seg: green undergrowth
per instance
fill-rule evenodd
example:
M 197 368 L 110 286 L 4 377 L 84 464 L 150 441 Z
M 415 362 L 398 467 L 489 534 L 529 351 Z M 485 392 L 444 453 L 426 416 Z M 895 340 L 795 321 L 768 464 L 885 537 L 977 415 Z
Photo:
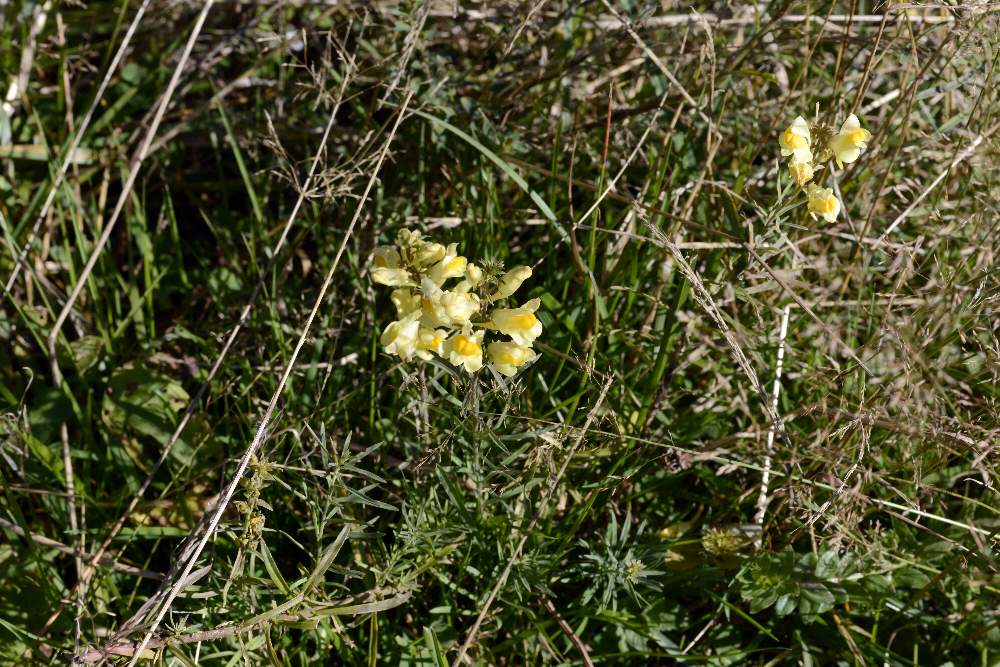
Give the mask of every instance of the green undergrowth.
M 1000 405 L 997 12 L 970 2 L 920 8 L 872 2 L 671 3 L 217 3 L 185 61 L 184 50 L 201 8 L 195 3 L 150 3 L 35 234 L 31 233 L 70 145 L 141 3 L 38 3 L 22 0 L 0 6 L 0 92 L 24 70 L 27 86 L 0 116 L 0 281 L 18 273 L 0 308 L 0 663 L 63 664 L 114 647 L 118 665 L 150 629 L 153 641 L 141 661 L 167 665 L 446 664 L 993 665 L 999 662 L 996 471 Z M 513 379 L 385 355 L 378 336 L 396 314 L 387 291 L 371 283 L 372 250 L 408 228 L 495 263 L 534 267 L 517 297 L 540 299 L 539 359 Z M 781 164 L 777 136 L 797 114 L 836 127 L 853 111 L 874 135 L 861 160 L 816 173 L 844 204 L 836 223 L 813 219 Z M 215 512 L 295 354 L 264 438 L 186 582 L 155 627 L 157 591 L 175 584 L 189 538 Z M 122 192 L 177 64 L 182 74 L 130 192 Z M 69 301 L 102 232 L 115 225 L 78 297 Z M 295 349 L 329 271 L 333 277 L 298 354 Z M 88 558 L 113 534 L 103 562 L 87 574 Z M 236 325 L 242 327 L 213 377 L 209 375 Z M 66 303 L 70 306 L 51 353 L 47 342 Z M 772 395 L 779 351 L 784 361 L 777 400 Z

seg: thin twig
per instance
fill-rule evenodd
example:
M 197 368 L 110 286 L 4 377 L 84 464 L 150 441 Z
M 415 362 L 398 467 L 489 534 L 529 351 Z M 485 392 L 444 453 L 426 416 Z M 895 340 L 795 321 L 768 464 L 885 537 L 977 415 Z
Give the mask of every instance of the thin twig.
M 34 54 L 37 44 L 37 38 L 43 29 L 52 6 L 52 0 L 46 0 L 40 5 L 35 7 L 28 34 L 21 53 L 19 71 L 9 86 L 3 102 L 0 106 L 0 110 L 10 118 L 14 115 L 15 108 L 14 104 L 22 94 L 26 92 L 28 81 L 34 61 Z
M 133 641 L 124 641 L 114 643 L 102 648 L 86 650 L 75 657 L 74 663 L 98 662 L 112 656 L 118 656 L 150 659 L 156 656 L 151 649 L 195 643 L 216 641 L 231 636 L 265 629 L 276 623 L 300 623 L 314 619 L 319 616 L 348 615 L 359 615 L 372 613 L 373 608 L 382 611 L 397 607 L 407 602 L 413 593 L 405 592 L 383 600 L 359 604 L 337 603 L 333 608 L 339 613 L 335 614 L 324 613 L 323 607 L 303 614 L 276 613 L 272 610 L 241 624 L 222 626 L 207 630 L 167 637 L 153 637 L 144 647 Z M 297 595 L 292 601 L 301 602 L 303 596 Z M 287 603 L 281 607 L 288 607 Z
M 153 121 L 146 134 L 143 142 L 133 159 L 128 177 L 124 185 L 113 214 L 91 254 L 71 294 L 64 305 L 49 334 L 47 344 L 50 360 L 51 381 L 57 390 L 62 386 L 62 376 L 56 351 L 56 346 L 61 329 L 86 283 L 128 199 L 146 152 L 156 132 L 186 62 L 200 33 L 214 0 L 207 0 L 198 18 L 171 79 L 165 90 Z M 67 503 L 71 531 L 77 533 L 76 501 L 73 470 L 68 437 L 67 425 L 63 421 L 61 428 L 64 474 L 67 493 Z M 79 640 L 79 619 L 82 613 L 83 600 L 82 587 L 77 587 L 76 621 L 77 625 L 76 648 Z M 77 583 L 85 580 L 84 571 L 81 558 L 76 558 Z
M 627 439 L 633 442 L 655 446 L 690 455 L 706 461 L 714 461 L 731 467 L 762 472 L 761 466 L 741 460 L 707 452 L 703 449 L 693 449 L 637 436 L 624 435 L 619 433 L 594 429 L 588 432 L 592 435 Z M 936 521 L 986 537 L 995 537 L 995 531 L 951 519 L 945 516 L 924 511 L 914 506 L 874 498 L 859 492 L 855 495 L 858 499 L 875 505 L 893 508 L 905 513 L 911 513 L 921 517 Z M 836 487 L 801 475 L 774 470 L 771 475 L 784 478 L 829 491 L 835 491 Z M 520 420 L 555 427 L 560 425 L 558 421 L 519 416 Z M 934 437 L 932 433 L 915 430 L 899 429 L 901 433 Z M 734 434 L 737 438 L 756 439 L 760 436 L 754 431 Z M 882 428 L 894 429 L 891 423 L 880 421 L 876 424 Z M 823 413 L 842 414 L 841 410 L 830 410 Z
M 656 126 L 656 122 L 663 109 L 667 96 L 666 92 L 661 98 L 653 117 L 618 171 L 611 179 L 591 205 L 571 227 L 571 239 L 575 238 L 575 229 L 581 227 L 600 206 L 604 199 L 613 193 L 618 182 L 632 163 L 645 143 L 652 129 Z M 577 266 L 585 272 L 591 283 L 595 299 L 599 289 L 597 280 L 590 268 L 580 260 L 578 249 L 574 248 L 575 257 Z
M 188 59 L 201 31 L 214 0 L 207 0 L 197 20 L 160 102 L 152 122 L 141 145 L 132 160 L 132 165 L 113 213 L 78 278 L 76 284 L 53 325 L 48 337 L 49 360 L 53 386 L 58 390 L 62 385 L 62 371 L 59 367 L 59 356 L 56 352 L 56 347 L 62 327 L 71 312 L 99 258 L 131 193 L 147 150 L 155 135 Z M 63 456 L 63 473 L 65 477 L 70 530 L 78 533 L 78 522 L 76 512 L 76 494 L 73 476 L 73 460 L 70 454 L 68 427 L 64 421 L 60 426 Z M 83 613 L 83 588 L 77 586 L 74 646 L 74 651 L 79 650 L 80 634 L 80 618 Z M 76 579 L 79 583 L 84 580 L 83 562 L 79 554 L 83 549 L 83 533 L 77 538 L 81 541 L 76 559 Z
M 519 37 L 535 14 L 545 5 L 548 0 L 539 0 L 529 11 L 513 34 L 503 52 L 503 57 L 506 58 L 512 51 Z
M 77 581 L 81 580 L 83 575 L 83 563 L 81 555 L 85 547 L 83 534 L 80 529 L 77 513 L 74 472 L 71 455 L 67 425 L 65 421 L 60 424 L 60 434 L 63 468 L 67 502 L 67 511 L 71 532 L 77 542 L 77 547 L 74 551 L 74 564 Z M 78 649 L 81 633 L 80 621 L 82 617 L 84 602 L 83 597 L 78 591 L 75 600 L 74 633 L 74 650 Z
M 669 252 L 693 288 L 693 295 L 695 299 L 716 325 L 724 336 L 733 358 L 750 382 L 751 386 L 758 395 L 770 421 L 783 438 L 787 437 L 783 426 L 774 410 L 772 410 L 768 395 L 744 352 L 700 278 L 684 257 L 676 245 L 659 228 L 654 225 L 637 205 L 634 209 L 639 218 L 650 232 L 655 243 Z
M 79 276 L 73 289 L 56 319 L 47 339 L 47 348 L 50 358 L 52 375 L 55 386 L 60 386 L 62 377 L 56 352 L 56 346 L 61 329 L 73 308 L 109 238 L 129 198 L 140 168 L 151 144 L 196 41 L 203 27 L 214 0 L 206 0 L 162 97 L 157 111 L 140 147 L 134 156 L 126 179 L 113 212 Z
M 413 26 L 405 38 L 403 51 L 397 62 L 397 71 L 392 80 L 380 99 L 380 106 L 384 105 L 391 97 L 405 75 L 409 62 L 416 48 L 430 11 L 431 0 L 426 0 L 417 12 L 417 17 Z
M 559 613 L 553 602 L 546 596 L 542 595 L 540 599 L 544 608 L 556 621 L 560 628 L 567 636 L 580 653 L 583 664 L 587 667 L 595 667 L 591 658 L 587 647 L 569 624 Z
M 776 274 L 749 244 L 744 243 L 744 246 L 777 284 L 829 335 L 835 340 L 856 363 L 870 375 L 874 374 L 857 355 L 854 351 L 829 325 L 816 315 L 810 307 Z
M 755 537 L 756 547 L 761 548 L 763 533 L 763 524 L 769 500 L 768 496 L 775 435 L 775 426 L 773 423 L 768 430 L 764 460 L 764 465 L 754 521 L 761 529 Z M 777 352 L 775 375 L 772 391 L 772 410 L 777 414 L 788 326 L 790 317 L 791 304 L 789 302 L 783 309 L 779 333 L 779 344 Z
M 871 428 L 862 421 L 860 427 L 862 432 L 861 441 L 859 446 L 857 458 L 851 467 L 841 481 L 838 487 L 829 497 L 819 509 L 813 513 L 807 521 L 804 527 L 810 527 L 820 518 L 845 491 L 849 482 L 863 461 L 867 451 L 867 447 L 868 437 L 865 428 Z
M 620 27 L 624 28 L 640 48 L 650 59 L 667 79 L 677 88 L 688 105 L 697 112 L 702 119 L 712 127 L 712 121 L 700 110 L 700 106 L 654 51 L 650 48 L 633 27 L 630 21 L 620 15 L 614 8 L 608 0 L 601 0 L 605 6 L 620 23 Z
M 642 23 L 645 28 L 669 27 L 695 23 L 706 23 L 715 27 L 741 26 L 758 24 L 760 20 L 756 15 L 728 18 L 724 18 L 712 13 L 693 13 L 687 14 L 674 14 L 647 18 Z M 880 14 L 857 15 L 843 14 L 831 14 L 825 18 L 828 23 L 849 23 L 870 24 L 881 23 L 885 18 Z M 929 24 L 952 23 L 956 20 L 954 16 L 926 16 L 898 14 L 888 20 L 894 23 L 925 23 Z M 778 20 L 785 23 L 823 23 L 824 17 L 814 14 L 789 14 L 780 17 Z M 607 30 L 621 29 L 625 23 L 616 13 L 611 17 L 602 17 L 597 20 L 597 27 Z
M 687 645 L 682 649 L 681 654 L 686 654 L 690 651 L 705 637 L 709 630 L 715 626 L 722 613 L 717 611 L 716 613 Z

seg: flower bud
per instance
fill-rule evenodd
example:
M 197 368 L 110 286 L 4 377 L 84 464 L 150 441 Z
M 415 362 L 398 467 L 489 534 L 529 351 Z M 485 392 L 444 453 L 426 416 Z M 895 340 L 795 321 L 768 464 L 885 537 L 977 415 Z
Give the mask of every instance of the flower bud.
M 497 289 L 490 297 L 494 300 L 498 300 L 506 298 L 513 294 L 532 274 L 532 269 L 527 266 L 517 266 L 506 273 L 501 277 Z
M 477 287 L 482 282 L 484 275 L 483 270 L 478 266 L 468 262 L 465 272 L 466 279 L 472 288 Z
M 796 184 L 802 187 L 812 179 L 814 175 L 814 170 L 812 164 L 808 162 L 799 162 L 793 160 L 788 167 L 789 174 Z

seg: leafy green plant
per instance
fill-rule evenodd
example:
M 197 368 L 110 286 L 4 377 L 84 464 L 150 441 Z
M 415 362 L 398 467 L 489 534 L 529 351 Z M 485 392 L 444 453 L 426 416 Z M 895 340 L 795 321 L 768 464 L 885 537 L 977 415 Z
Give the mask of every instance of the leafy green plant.
M 617 611 L 619 607 L 619 595 L 625 594 L 634 601 L 641 604 L 645 602 L 644 593 L 649 596 L 660 588 L 655 578 L 664 573 L 650 566 L 662 558 L 661 552 L 642 544 L 646 527 L 644 521 L 635 526 L 630 515 L 626 515 L 620 527 L 616 515 L 612 513 L 601 540 L 592 545 L 585 539 L 578 540 L 578 546 L 584 551 L 577 569 L 577 575 L 581 581 L 588 582 L 578 602 L 582 607 L 594 600 L 598 601 L 599 609 Z
M 1000 54 L 995 12 L 981 3 L 771 2 L 608 2 L 66 3 L 14 0 L 0 4 L 0 664 L 60 664 L 92 658 L 112 664 L 414 664 L 993 665 L 1000 657 L 996 548 L 998 398 L 996 156 Z M 538 304 L 531 357 L 459 373 L 435 351 L 426 363 L 386 355 L 380 335 L 394 316 L 391 291 L 372 288 L 379 249 L 405 231 L 456 246 L 499 278 L 501 264 L 524 278 L 511 305 Z M 792 125 L 809 129 L 809 163 L 781 155 L 781 134 Z
M 764 554 L 754 558 L 744 567 L 737 578 L 742 599 L 750 603 L 749 611 L 753 614 L 772 607 L 778 616 L 786 616 L 795 612 L 806 621 L 813 620 L 849 600 L 848 587 L 852 581 L 865 577 L 857 568 L 855 560 L 851 555 L 840 556 L 836 550 L 829 550 L 817 555 L 811 552 L 797 554 L 790 547 L 776 554 Z M 869 575 L 868 580 L 869 585 L 873 577 Z

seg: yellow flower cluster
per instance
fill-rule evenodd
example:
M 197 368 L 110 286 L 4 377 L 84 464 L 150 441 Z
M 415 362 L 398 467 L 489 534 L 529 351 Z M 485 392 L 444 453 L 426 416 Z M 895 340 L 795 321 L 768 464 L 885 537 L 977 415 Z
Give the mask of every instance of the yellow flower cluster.
M 839 167 L 856 161 L 867 147 L 872 134 L 862 127 L 856 115 L 851 114 L 837 132 L 827 128 L 820 127 L 815 138 L 807 121 L 801 116 L 796 117 L 789 127 L 784 130 L 778 138 L 782 156 L 789 157 L 788 169 L 790 177 L 800 187 L 805 188 L 808 200 L 808 211 L 815 217 L 821 217 L 828 222 L 835 222 L 842 206 L 831 189 L 821 187 L 811 182 L 815 174 L 827 160 L 834 159 Z
M 384 329 L 380 341 L 385 351 L 407 361 L 416 358 L 430 360 L 436 355 L 473 374 L 484 366 L 484 346 L 487 330 L 508 336 L 509 340 L 493 341 L 485 344 L 485 353 L 495 371 L 513 377 L 520 368 L 538 357 L 531 345 L 543 330 L 536 313 L 541 302 L 535 298 L 518 307 L 494 307 L 507 299 L 533 274 L 530 267 L 518 266 L 504 273 L 497 270 L 485 270 L 458 253 L 457 244 L 444 245 L 423 239 L 420 232 L 403 229 L 398 235 L 395 245 L 376 247 L 371 278 L 376 283 L 396 288 L 390 296 L 399 317 Z M 448 288 L 444 284 L 453 279 L 461 279 Z

